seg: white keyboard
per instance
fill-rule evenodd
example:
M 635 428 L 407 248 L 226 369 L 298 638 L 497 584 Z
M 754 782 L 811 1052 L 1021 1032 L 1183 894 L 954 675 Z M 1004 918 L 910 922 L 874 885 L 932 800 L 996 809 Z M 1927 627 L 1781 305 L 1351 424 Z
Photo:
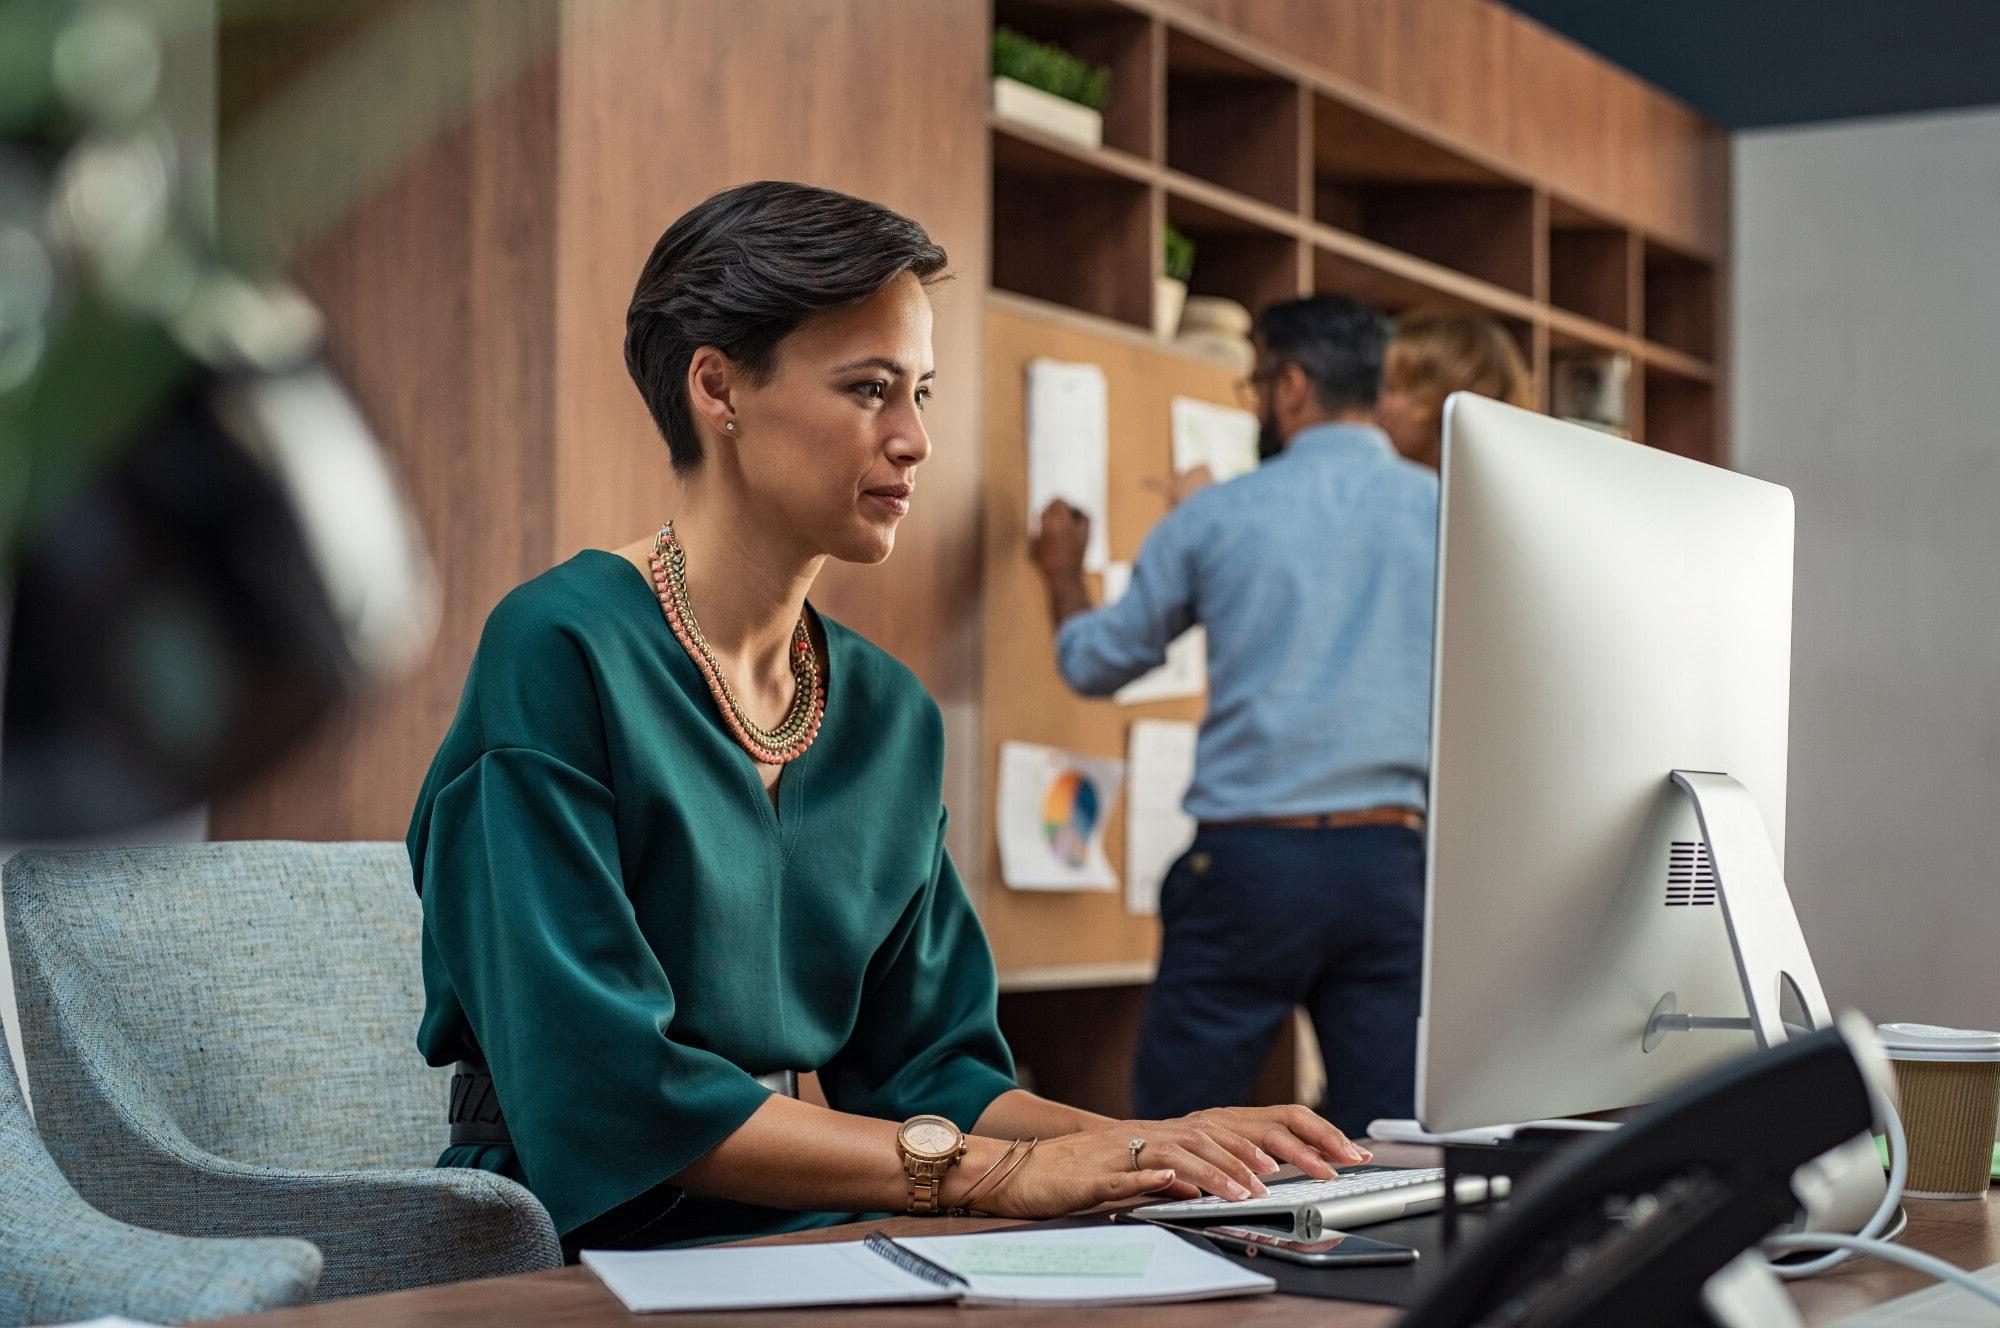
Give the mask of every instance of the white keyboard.
M 1443 1206 L 1445 1172 L 1440 1168 L 1363 1167 L 1324 1181 L 1306 1178 L 1272 1184 L 1269 1197 L 1235 1201 L 1214 1196 L 1150 1205 L 1136 1209 L 1134 1216 L 1167 1222 L 1210 1224 L 1225 1222 L 1249 1222 L 1270 1226 L 1273 1219 L 1284 1219 L 1299 1239 L 1316 1240 L 1325 1230 L 1342 1230 L 1431 1211 Z M 1462 1177 L 1457 1185 L 1460 1203 L 1478 1203 L 1489 1197 L 1487 1180 L 1479 1177 Z M 1505 1197 L 1508 1182 L 1502 1177 L 1492 1183 L 1492 1197 Z

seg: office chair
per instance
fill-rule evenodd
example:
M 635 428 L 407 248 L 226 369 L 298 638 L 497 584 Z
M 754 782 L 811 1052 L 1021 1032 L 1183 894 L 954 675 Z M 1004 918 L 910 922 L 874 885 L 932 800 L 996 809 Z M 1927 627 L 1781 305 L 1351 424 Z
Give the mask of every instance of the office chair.
M 412 1043 L 423 1003 L 418 961 L 421 912 L 402 845 L 252 842 L 19 853 L 0 874 L 19 996 L 23 1039 L 48 1150 L 83 1197 L 119 1219 L 187 1235 L 280 1234 L 311 1240 L 327 1258 L 319 1295 L 333 1298 L 557 1267 L 561 1252 L 548 1214 L 526 1189 L 486 1172 L 433 1167 L 444 1145 L 448 1071 L 424 1067 Z

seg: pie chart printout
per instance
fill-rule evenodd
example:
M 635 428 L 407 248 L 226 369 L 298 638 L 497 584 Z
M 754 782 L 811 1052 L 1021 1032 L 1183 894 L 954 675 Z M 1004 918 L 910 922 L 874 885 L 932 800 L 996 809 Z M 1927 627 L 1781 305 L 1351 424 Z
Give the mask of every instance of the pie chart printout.
M 1065 770 L 1050 782 L 1043 806 L 1043 827 L 1051 848 L 1058 860 L 1070 867 L 1081 869 L 1087 864 L 1092 835 L 1102 813 L 1096 785 L 1076 770 Z
M 996 826 L 1003 882 L 1009 889 L 1115 891 L 1120 883 L 1106 855 L 1106 831 L 1123 787 L 1124 761 L 1045 745 L 1008 741 L 1001 744 Z

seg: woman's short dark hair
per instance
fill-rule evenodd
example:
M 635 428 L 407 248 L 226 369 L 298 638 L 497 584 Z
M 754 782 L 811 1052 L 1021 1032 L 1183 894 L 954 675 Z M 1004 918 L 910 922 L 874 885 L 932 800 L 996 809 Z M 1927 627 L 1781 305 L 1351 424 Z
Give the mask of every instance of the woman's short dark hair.
M 1329 411 L 1365 409 L 1376 406 L 1391 327 L 1381 310 L 1344 296 L 1319 295 L 1271 304 L 1258 315 L 1255 328 L 1270 364 L 1297 363 L 1313 387 L 1320 407 Z
M 927 284 L 942 273 L 948 257 L 918 223 L 883 206 L 839 192 L 787 182 L 763 180 L 716 193 L 674 222 L 658 240 L 638 280 L 627 316 L 625 355 L 628 369 L 669 448 L 675 472 L 687 473 L 699 465 L 704 451 L 692 418 L 686 382 L 691 356 L 703 345 L 717 346 L 757 381 L 770 373 L 778 343 L 813 315 L 865 301 L 906 270 Z

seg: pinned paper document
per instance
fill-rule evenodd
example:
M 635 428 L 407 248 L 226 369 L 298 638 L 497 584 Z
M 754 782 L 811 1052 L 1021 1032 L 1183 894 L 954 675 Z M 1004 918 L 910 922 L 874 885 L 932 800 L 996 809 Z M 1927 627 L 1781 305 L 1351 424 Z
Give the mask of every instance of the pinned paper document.
M 1254 471 L 1259 464 L 1258 443 L 1260 428 L 1257 417 L 1251 413 L 1192 398 L 1176 397 L 1171 403 L 1172 465 L 1178 475 L 1206 465 L 1216 483 Z
M 1008 742 L 1001 747 L 997 818 L 1003 882 L 1010 888 L 1029 890 L 1116 890 L 1118 882 L 1103 849 L 1104 825 L 1123 781 L 1123 761 L 1085 756 L 1035 744 Z
M 1204 628 L 1197 626 L 1190 628 L 1169 644 L 1163 663 L 1114 692 L 1114 700 L 1124 705 L 1202 696 L 1206 689 L 1206 641 Z M 1107 605 L 1121 599 L 1128 589 L 1132 575 L 1132 564 L 1114 561 L 1105 567 L 1103 577 L 1104 600 Z
M 1182 807 L 1195 770 L 1197 727 L 1191 723 L 1142 719 L 1132 723 L 1128 743 L 1128 792 L 1125 826 L 1127 911 L 1137 915 L 1156 915 L 1161 887 L 1173 863 L 1190 847 L 1197 825 Z
M 1084 565 L 1086 571 L 1101 572 L 1108 562 L 1108 426 L 1107 383 L 1102 369 L 1095 364 L 1036 359 L 1028 365 L 1027 401 L 1028 491 L 1028 529 L 1031 537 L 1038 532 L 1041 514 L 1052 500 L 1061 499 L 1090 518 Z

